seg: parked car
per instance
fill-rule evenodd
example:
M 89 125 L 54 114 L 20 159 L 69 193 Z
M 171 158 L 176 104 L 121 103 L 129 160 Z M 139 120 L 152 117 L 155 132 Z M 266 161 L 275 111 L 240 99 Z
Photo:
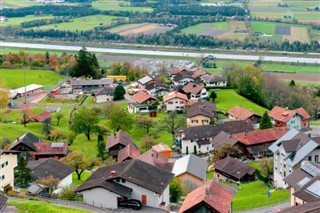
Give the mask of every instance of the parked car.
M 135 210 L 138 210 L 142 208 L 142 204 L 141 201 L 134 199 L 130 199 L 128 200 L 120 201 L 119 205 L 120 207 L 131 208 Z

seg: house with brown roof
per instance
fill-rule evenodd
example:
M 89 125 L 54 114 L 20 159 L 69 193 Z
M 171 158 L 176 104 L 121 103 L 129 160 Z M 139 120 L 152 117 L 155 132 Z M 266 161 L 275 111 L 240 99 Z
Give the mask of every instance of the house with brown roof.
M 139 150 L 139 149 L 135 143 L 134 142 L 132 136 L 120 130 L 119 131 L 109 136 L 106 141 L 106 148 L 109 152 L 110 156 L 111 156 L 115 159 L 118 159 L 118 155 L 120 150 L 124 149 L 126 146 L 130 144 L 133 148 L 134 147 Z
M 224 186 L 214 181 L 208 181 L 199 187 L 188 194 L 181 207 L 178 213 L 188 213 L 201 212 L 228 213 L 232 212 L 232 201 L 234 192 L 232 192 Z
M 252 111 L 245 108 L 238 106 L 236 106 L 227 111 L 228 115 L 229 115 L 229 119 L 236 120 L 250 120 L 254 125 L 256 129 L 259 128 L 259 124 L 260 122 L 261 116 Z
M 42 141 L 40 138 L 33 134 L 29 132 L 19 137 L 12 143 L 8 149 L 11 150 L 20 151 L 22 155 L 26 157 L 27 160 L 32 160 L 33 158 L 32 152 L 33 153 L 35 153 L 37 151 L 37 147 L 33 144 L 37 143 L 41 143 Z
M 215 169 L 215 178 L 219 180 L 230 181 L 236 182 L 247 181 L 251 181 L 255 179 L 255 169 L 252 167 L 248 165 L 237 159 L 228 156 L 225 158 L 220 160 L 214 165 Z
M 189 127 L 194 126 L 205 125 L 209 125 L 211 121 L 216 121 L 217 119 L 217 110 L 215 104 L 211 103 L 207 101 L 202 100 L 202 101 L 197 102 L 192 105 L 191 106 L 187 111 L 187 126 Z
M 311 117 L 310 116 L 302 107 L 293 110 L 289 110 L 289 109 L 276 106 L 270 111 L 269 115 L 271 119 L 271 120 L 276 127 L 287 127 L 290 129 L 294 128 L 298 130 L 303 129 L 301 128 L 309 127 L 309 121 Z
M 115 89 L 113 85 L 109 85 L 98 89 L 93 92 L 94 100 L 97 103 L 104 103 L 113 100 L 114 94 Z
M 153 102 L 157 100 L 155 97 L 149 94 L 144 91 L 139 91 L 139 92 L 131 96 L 131 98 L 135 101 L 133 102 L 128 104 L 128 108 L 127 108 L 129 113 L 135 113 L 140 112 L 144 110 L 148 110 L 148 108 L 152 103 Z
M 156 208 L 167 207 L 169 204 L 169 184 L 174 175 L 169 172 L 157 167 L 140 160 L 135 159 L 125 161 L 108 166 L 102 167 L 96 170 L 81 186 L 77 188 L 77 192 L 83 195 L 83 199 L 85 203 L 101 208 L 116 209 L 119 207 L 119 201 L 127 199 L 136 199 L 141 201 L 143 205 L 144 205 Z
M 138 84 L 138 88 L 141 89 L 145 89 L 146 85 L 155 81 L 154 79 L 149 76 L 145 76 L 141 78 L 137 81 Z
M 203 85 L 196 84 L 192 82 L 190 82 L 182 88 L 182 91 L 191 99 L 203 99 L 208 97 L 208 93 L 206 89 Z
M 0 174 L 0 188 L 3 192 L 3 190 L 8 188 L 9 186 L 14 187 L 14 169 L 17 165 L 17 156 L 19 153 L 18 151 L 10 150 L 4 150 L 0 149 L 0 169 L 1 167 Z
M 168 158 L 154 149 L 151 149 L 141 155 L 139 158 L 139 160 L 143 161 L 150 164 L 158 167 L 170 172 L 172 171 L 173 163 L 169 162 Z
M 320 212 L 320 200 L 316 201 L 305 203 L 301 205 L 295 206 L 293 206 L 289 208 L 283 209 L 285 210 L 280 210 L 279 213 L 316 213 Z
M 270 146 L 289 131 L 289 129 L 285 127 L 277 127 L 279 128 L 275 128 L 253 131 L 240 133 L 232 135 L 232 138 L 236 140 L 236 143 L 233 145 L 236 147 L 245 155 L 249 158 L 251 159 L 258 158 L 265 156 L 270 156 L 273 154 L 269 149 Z
M 180 86 L 188 84 L 190 82 L 194 82 L 194 78 L 192 77 L 193 73 L 192 71 L 184 71 L 180 72 L 172 78 L 171 78 L 174 85 L 176 86 Z
M 51 113 L 47 112 L 49 111 L 45 111 L 41 113 L 34 116 L 32 120 L 36 122 L 41 122 L 41 123 L 45 121 L 46 120 L 50 120 L 51 122 L 51 117 L 52 117 Z
M 145 89 L 146 92 L 151 95 L 156 97 L 158 96 L 162 96 L 169 93 L 169 86 L 164 83 L 156 79 L 155 80 L 151 82 L 146 84 Z
M 171 157 L 171 153 L 172 151 L 170 147 L 166 144 L 159 144 L 152 146 L 152 149 L 158 153 L 161 154 L 166 157 L 169 158 Z
M 34 144 L 37 149 L 38 150 L 34 153 L 31 154 L 35 157 L 32 159 L 37 160 L 46 158 L 50 158 L 59 159 L 66 156 L 69 152 L 68 146 L 69 148 L 69 143 L 65 142 L 45 142 L 43 143 L 34 143 Z
M 118 157 L 117 162 L 121 162 L 127 160 L 135 159 L 139 158 L 140 154 L 140 150 L 134 146 L 130 144 L 128 144 L 125 148 L 121 149 L 118 153 Z
M 185 105 L 187 100 L 188 102 L 188 98 L 186 95 L 176 91 L 174 92 L 172 92 L 163 96 L 164 108 L 167 111 L 180 111 L 185 109 Z
M 221 75 L 215 75 L 213 74 L 211 75 L 208 74 L 206 75 L 201 76 L 201 80 L 205 85 L 207 87 L 226 87 L 227 85 L 227 81 L 225 77 Z
M 282 180 L 289 185 L 290 189 L 290 206 L 296 206 L 311 202 L 320 200 L 320 179 L 319 181 L 320 173 L 320 163 L 314 163 L 307 161 L 301 162 L 301 167 L 296 170 Z

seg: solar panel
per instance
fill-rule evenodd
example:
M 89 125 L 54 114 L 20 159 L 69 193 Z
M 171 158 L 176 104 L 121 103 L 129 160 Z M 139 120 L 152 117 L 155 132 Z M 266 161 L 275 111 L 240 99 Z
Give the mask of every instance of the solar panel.
M 318 197 L 320 197 L 320 181 L 318 180 L 316 181 L 308 187 L 307 188 L 306 190 L 310 193 Z
M 51 147 L 63 147 L 64 145 L 64 143 L 53 143 L 52 142 Z
M 303 170 L 314 177 L 320 174 L 320 168 L 319 168 L 313 164 L 307 161 L 305 161 L 301 167 L 302 171 Z
M 311 180 L 309 177 L 306 177 L 304 178 L 300 181 L 298 183 L 299 186 L 301 187 L 305 185 L 305 184 Z

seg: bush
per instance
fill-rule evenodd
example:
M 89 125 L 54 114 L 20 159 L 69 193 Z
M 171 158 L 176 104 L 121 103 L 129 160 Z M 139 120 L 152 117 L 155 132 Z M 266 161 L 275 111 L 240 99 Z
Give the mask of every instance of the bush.
M 62 200 L 68 200 L 75 201 L 76 199 L 76 193 L 75 188 L 76 190 L 75 186 L 67 186 L 62 188 L 60 194 L 59 192 L 58 198 Z
M 12 190 L 9 190 L 7 194 L 8 194 L 8 196 L 12 197 L 16 197 L 17 193 L 15 190 L 11 189 Z

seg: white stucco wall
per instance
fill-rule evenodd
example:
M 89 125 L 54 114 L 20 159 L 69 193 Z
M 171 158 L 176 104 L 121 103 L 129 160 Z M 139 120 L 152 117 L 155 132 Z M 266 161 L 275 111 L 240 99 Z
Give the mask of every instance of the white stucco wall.
M 195 80 L 191 78 L 185 78 L 183 79 L 179 80 L 181 81 L 175 82 L 174 81 L 174 85 L 185 85 L 190 82 L 193 82 Z
M 70 186 L 72 183 L 72 172 L 71 174 L 67 176 L 67 177 L 60 181 L 59 186 L 58 184 L 58 188 L 61 188 L 66 186 Z
M 206 83 L 206 86 L 209 87 L 215 87 L 216 86 L 223 87 L 227 86 L 227 81 L 222 81 L 218 82 Z
M 179 98 L 174 98 L 170 100 L 165 103 L 166 109 L 168 111 L 183 110 L 185 107 L 185 101 Z M 169 104 L 169 102 L 172 102 L 172 104 Z
M 92 188 L 94 189 L 84 191 L 80 193 L 84 196 L 83 197 L 84 202 L 90 205 L 95 206 L 101 208 L 116 209 L 118 208 L 117 203 L 117 197 L 122 197 L 110 191 L 109 191 L 102 188 Z
M 302 123 L 301 116 L 297 114 L 295 115 L 288 121 L 287 120 L 287 125 L 289 129 L 293 129 L 294 128 L 298 130 L 302 129 L 301 128 L 301 121 Z
M 3 190 L 3 186 L 4 187 L 8 185 L 14 187 L 14 169 L 17 165 L 17 155 L 15 154 L 10 153 L 8 154 L 4 154 L 0 155 L 0 188 L 1 186 L 0 190 Z M 2 165 L 3 163 L 4 167 L 2 168 L 1 164 Z M 8 162 L 8 165 L 6 165 L 6 162 Z M 4 179 L 1 178 L 4 177 Z
M 106 102 L 111 101 L 113 100 L 113 96 L 111 95 L 99 95 L 95 96 L 95 102 L 98 103 L 102 103 Z
M 194 153 L 194 148 L 196 145 L 196 150 L 198 154 L 199 150 L 203 153 L 207 153 L 214 149 L 213 148 L 211 144 L 201 145 L 199 148 L 199 146 L 195 141 L 191 142 L 191 140 L 183 140 L 181 144 L 181 153 L 184 154 L 188 154 L 193 153 Z M 187 146 L 188 148 L 188 153 L 187 152 Z

